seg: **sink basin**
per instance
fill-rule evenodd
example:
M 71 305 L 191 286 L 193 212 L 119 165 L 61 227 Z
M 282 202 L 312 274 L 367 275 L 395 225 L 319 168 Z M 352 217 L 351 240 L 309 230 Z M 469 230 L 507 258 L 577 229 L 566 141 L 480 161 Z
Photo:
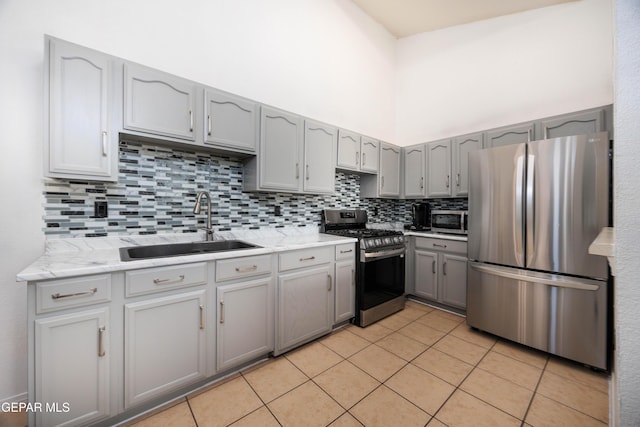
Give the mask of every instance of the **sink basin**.
M 130 261 L 177 256 L 194 255 L 206 253 L 240 250 L 244 249 L 259 248 L 260 246 L 237 240 L 223 240 L 219 241 L 199 242 L 152 245 L 145 246 L 125 247 L 119 249 L 121 261 Z

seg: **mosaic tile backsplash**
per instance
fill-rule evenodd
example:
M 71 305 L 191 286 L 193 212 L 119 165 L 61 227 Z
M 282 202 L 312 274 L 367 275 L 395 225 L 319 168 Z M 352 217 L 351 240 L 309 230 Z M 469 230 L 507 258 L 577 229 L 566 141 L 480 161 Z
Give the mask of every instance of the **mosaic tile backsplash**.
M 332 195 L 307 195 L 276 193 L 242 193 L 242 160 L 212 154 L 121 140 L 119 151 L 119 181 L 115 183 L 63 180 L 45 180 L 44 231 L 48 238 L 89 237 L 142 234 L 193 232 L 205 225 L 206 207 L 199 216 L 192 213 L 198 191 L 209 191 L 212 197 L 212 223 L 215 232 L 236 228 L 260 228 L 320 224 L 320 211 L 325 208 L 358 208 L 367 210 L 370 222 L 411 222 L 411 200 L 402 201 L 375 199 L 360 199 L 360 179 L 358 175 L 336 172 L 336 193 Z M 441 207 L 466 207 L 466 199 L 437 199 L 428 202 Z M 93 205 L 97 201 L 107 201 L 108 218 L 95 218 Z M 280 211 L 280 215 L 275 215 L 276 206 Z

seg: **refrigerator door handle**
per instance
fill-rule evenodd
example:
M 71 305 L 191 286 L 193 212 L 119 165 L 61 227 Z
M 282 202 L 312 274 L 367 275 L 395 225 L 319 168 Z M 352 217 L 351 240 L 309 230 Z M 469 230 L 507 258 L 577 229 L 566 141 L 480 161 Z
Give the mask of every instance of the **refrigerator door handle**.
M 524 226 L 523 207 L 524 202 L 523 197 L 524 161 L 524 155 L 517 156 L 516 171 L 515 192 L 514 215 L 515 217 L 514 224 L 521 224 L 522 228 Z M 515 244 L 515 255 L 517 260 L 520 265 L 524 265 L 523 232 L 521 228 L 520 231 L 516 230 L 514 234 Z
M 572 280 L 569 278 L 556 278 L 552 275 L 541 273 L 536 275 L 524 274 L 520 270 L 503 268 L 495 266 L 487 266 L 475 263 L 470 263 L 470 267 L 475 270 L 484 273 L 516 280 L 564 288 L 568 288 L 587 291 L 597 291 L 600 287 L 597 285 L 584 283 L 584 282 Z
M 526 195 L 526 250 L 527 256 L 526 265 L 529 266 L 533 259 L 535 254 L 535 216 L 536 212 L 535 205 L 535 156 L 532 154 L 528 154 L 527 159 Z

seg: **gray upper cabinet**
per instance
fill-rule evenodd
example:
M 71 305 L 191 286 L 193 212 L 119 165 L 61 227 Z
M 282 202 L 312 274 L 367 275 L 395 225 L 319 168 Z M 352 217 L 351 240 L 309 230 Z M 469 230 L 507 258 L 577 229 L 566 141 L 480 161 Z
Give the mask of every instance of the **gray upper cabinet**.
M 533 122 L 527 123 L 493 129 L 485 132 L 486 146 L 488 148 L 521 143 L 526 143 L 535 139 L 535 127 Z
M 204 90 L 205 109 L 204 114 L 205 136 L 204 141 L 206 145 L 227 149 L 255 154 L 258 136 L 259 108 L 257 103 L 228 93 L 209 88 Z
M 379 141 L 368 137 L 362 136 L 361 143 L 361 153 L 360 171 L 366 172 L 377 173 L 379 165 Z
M 404 148 L 404 193 L 406 198 L 423 198 L 426 194 L 426 184 L 425 180 L 426 176 L 426 148 L 425 144 L 416 145 Z
M 427 178 L 427 197 L 447 197 L 451 195 L 451 141 L 447 139 L 439 141 L 431 142 L 427 144 L 428 155 Z
M 305 120 L 304 137 L 304 173 L 303 191 L 310 193 L 331 193 L 335 192 L 335 167 L 336 151 L 338 132 L 337 128 L 307 119 Z
M 117 181 L 118 147 L 117 133 L 111 127 L 113 99 L 112 76 L 113 59 L 107 55 L 53 38 L 47 38 L 45 42 L 48 52 L 46 64 L 48 72 L 45 97 L 48 101 L 48 139 L 45 145 L 45 176 L 59 178 L 68 178 L 110 181 Z
M 378 176 L 379 184 L 379 195 L 382 197 L 400 197 L 400 176 L 401 154 L 401 148 L 385 143 L 380 143 L 380 167 Z
M 196 109 L 196 95 L 197 87 L 195 83 L 156 70 L 127 62 L 124 66 L 124 128 L 129 130 L 192 141 L 196 140 L 195 132 L 198 116 Z
M 606 108 L 601 108 L 563 115 L 541 120 L 539 124 L 540 129 L 537 139 L 547 139 L 568 136 L 595 133 L 607 130 L 606 121 Z
M 358 171 L 360 166 L 360 156 L 361 136 L 353 132 L 342 129 L 340 129 L 338 134 L 337 155 L 337 167 L 343 169 Z
M 267 189 L 297 192 L 299 188 L 299 181 L 301 177 L 300 149 L 303 138 L 303 121 L 299 116 L 270 107 L 263 106 L 261 111 L 260 146 L 259 160 L 260 164 L 260 188 Z
M 468 152 L 483 148 L 483 133 L 477 133 L 475 134 L 457 137 L 452 140 L 452 168 L 453 172 L 452 179 L 451 196 L 456 197 L 468 196 Z

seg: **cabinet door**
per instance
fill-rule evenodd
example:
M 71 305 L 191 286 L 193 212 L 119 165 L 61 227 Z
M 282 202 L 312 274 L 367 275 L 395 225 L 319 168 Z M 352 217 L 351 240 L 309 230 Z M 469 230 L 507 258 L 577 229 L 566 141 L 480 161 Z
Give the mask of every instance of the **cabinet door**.
M 303 135 L 302 126 L 302 121 L 298 116 L 271 108 L 263 106 L 261 116 L 260 153 L 260 179 L 261 187 L 271 189 L 298 191 L 301 173 L 300 156 L 300 149 Z
M 446 197 L 451 195 L 451 145 L 450 140 L 435 141 L 427 144 L 428 150 L 428 173 L 427 184 L 428 188 L 427 197 Z
M 340 129 L 338 133 L 337 167 L 350 170 L 358 170 L 360 166 L 360 156 L 361 136 L 355 133 Z
M 258 106 L 255 102 L 238 97 L 234 95 L 211 89 L 205 89 L 205 115 L 204 119 L 205 127 L 205 143 L 222 147 L 241 150 L 245 152 L 255 153 L 258 134 Z
M 366 172 L 377 173 L 379 168 L 379 152 L 380 142 L 374 139 L 369 138 L 363 136 L 361 142 L 361 159 L 360 170 Z
M 350 319 L 355 316 L 355 262 L 352 258 L 351 260 L 341 261 L 336 262 L 335 267 L 335 314 L 334 323 L 339 323 Z
M 281 274 L 278 281 L 277 298 L 276 353 L 280 353 L 283 351 L 327 333 L 331 330 L 333 315 L 333 278 L 331 265 L 308 269 L 293 273 Z
M 468 153 L 475 150 L 482 149 L 483 145 L 483 133 L 479 133 L 471 135 L 454 138 L 452 145 L 453 188 L 452 189 L 452 196 L 457 197 L 468 195 Z
M 467 258 L 465 257 L 447 254 L 441 254 L 441 290 L 440 297 L 442 303 L 463 309 L 466 308 L 467 263 Z
M 419 145 L 410 147 L 406 147 L 404 151 L 405 163 L 405 173 L 404 177 L 405 193 L 405 197 L 409 198 L 413 197 L 418 198 L 425 196 L 425 180 L 426 158 L 425 145 Z
M 49 127 L 48 154 L 45 167 L 46 175 L 52 177 L 75 178 L 87 177 L 93 179 L 112 181 L 117 180 L 117 135 L 110 135 L 110 118 L 109 109 L 113 101 L 110 92 L 111 61 L 109 57 L 94 51 L 57 40 L 49 39 Z
M 274 317 L 273 310 L 274 302 L 272 278 L 263 279 L 231 285 L 217 286 L 217 305 L 218 309 L 217 330 L 217 370 L 221 371 L 266 354 L 274 349 Z
M 606 130 L 605 121 L 605 108 L 600 109 L 568 114 L 540 121 L 541 129 L 540 139 L 546 139 L 577 135 L 589 134 L 604 131 Z
M 536 136 L 534 133 L 534 122 L 521 124 L 504 127 L 487 131 L 486 133 L 485 146 L 488 147 L 495 147 L 529 142 L 534 140 Z
M 400 155 L 401 149 L 386 143 L 381 143 L 380 148 L 380 160 L 379 181 L 380 185 L 379 190 L 379 196 L 385 196 L 398 197 L 400 194 Z
M 414 289 L 415 295 L 434 300 L 438 299 L 437 284 L 438 270 L 437 253 L 419 250 L 416 250 L 414 260 Z
M 125 305 L 125 407 L 128 408 L 205 377 L 205 289 Z
M 333 127 L 325 125 L 309 120 L 305 120 L 304 153 L 304 181 L 303 188 L 305 192 L 316 193 L 335 193 L 335 166 L 337 138 L 337 129 Z
M 109 342 L 110 327 L 108 307 L 71 314 L 56 316 L 35 321 L 35 401 L 45 403 L 58 405 L 55 411 L 39 411 L 35 413 L 36 424 L 41 426 L 74 425 L 87 424 L 109 416 L 110 385 L 109 380 L 110 349 Z
M 124 128 L 153 134 L 195 141 L 196 87 L 194 83 L 159 71 L 133 64 L 127 63 L 125 69 Z

